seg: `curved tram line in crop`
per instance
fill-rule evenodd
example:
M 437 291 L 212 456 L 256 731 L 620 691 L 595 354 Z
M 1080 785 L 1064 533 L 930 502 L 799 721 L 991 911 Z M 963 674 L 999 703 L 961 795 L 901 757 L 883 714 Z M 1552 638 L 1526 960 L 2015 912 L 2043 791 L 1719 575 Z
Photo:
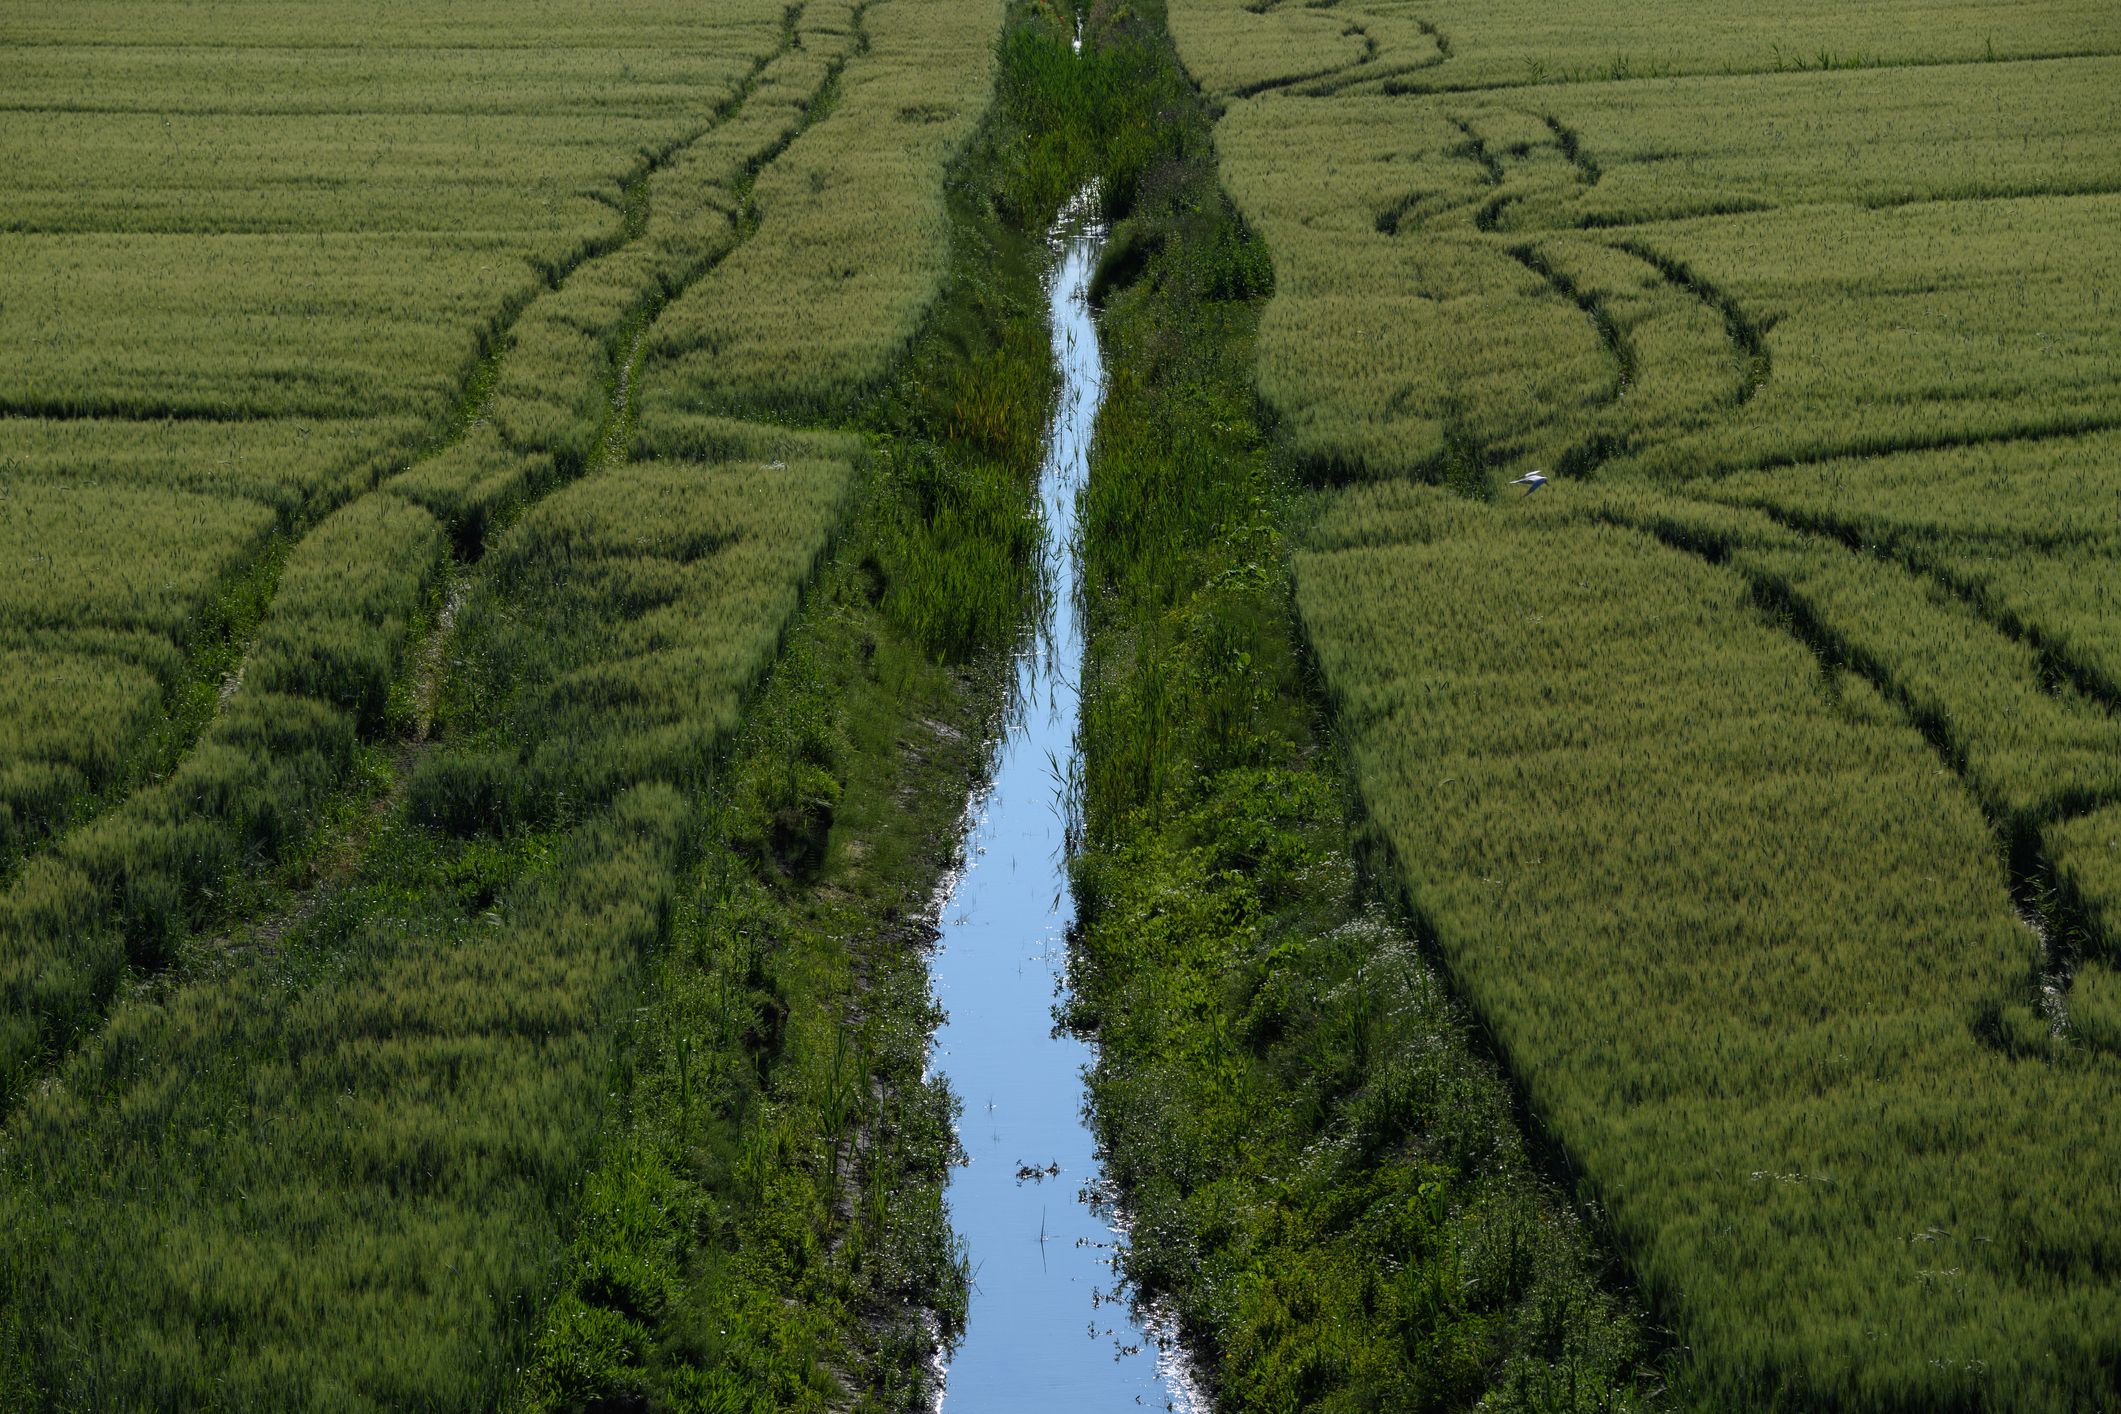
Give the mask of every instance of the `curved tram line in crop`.
M 771 65 L 795 43 L 803 6 L 797 3 L 784 12 L 776 47 L 756 60 L 705 122 L 643 154 L 622 180 L 617 201 L 595 194 L 622 218 L 616 230 L 583 241 L 556 262 L 537 261 L 540 282 L 502 305 L 479 336 L 477 355 L 458 381 L 446 419 L 415 445 L 388 450 L 399 469 L 388 478 L 402 495 L 406 473 L 446 459 L 465 442 L 491 430 L 485 426 L 513 346 L 570 278 L 637 245 L 649 228 L 655 179 L 702 139 L 737 117 Z M 206 737 L 242 684 L 264 620 L 269 618 L 284 564 L 316 536 L 320 523 L 376 494 L 378 466 L 359 479 L 369 484 L 349 495 L 324 495 L 295 511 L 245 559 L 223 573 L 221 597 L 240 595 L 254 601 L 233 623 L 219 607 L 195 633 L 188 653 L 202 667 L 219 668 L 218 690 L 188 713 L 171 690 L 167 745 L 148 751 L 129 778 L 79 804 L 63 820 L 47 822 L 51 834 L 33 838 L 9 860 L 0 880 L 11 883 L 22 863 L 55 847 L 163 776 L 175 772 Z M 156 422 L 201 417 L 225 421 L 254 421 L 288 414 L 259 409 L 222 412 L 153 406 L 94 410 L 55 408 L 35 413 L 45 419 Z M 480 518 L 456 525 L 459 562 L 477 558 L 486 526 Z M 523 457 L 551 456 L 557 449 L 530 441 L 509 448 Z M 463 520 L 453 505 L 428 501 L 428 509 L 445 519 Z M 366 454 L 354 457 L 347 471 L 379 458 Z M 613 332 L 611 358 L 618 358 L 619 332 Z
M 1691 1396 L 1707 1403 L 2054 1409 L 2110 1405 L 2117 1357 L 2111 1129 L 2100 1117 L 2121 1057 L 2114 950 L 2121 916 L 2121 639 L 2113 609 L 2114 287 L 2112 101 L 2121 33 L 2112 10 L 2066 0 L 1894 29 L 1914 5 L 1828 13 L 1665 5 L 1424 6 L 1450 33 L 1447 63 L 1383 84 L 1264 84 L 1262 64 L 1311 73 L 1347 41 L 1231 0 L 1173 0 L 1179 53 L 1219 107 L 1216 145 L 1232 197 L 1274 254 L 1277 288 L 1262 321 L 1255 381 L 1322 503 L 1297 560 L 1298 598 L 1394 888 L 1441 951 L 1689 1359 Z M 1558 496 L 1479 505 L 1533 466 L 1555 473 Z M 1374 36 L 1396 0 L 1335 7 Z
M 724 192 L 724 210 L 704 209 L 726 234 L 697 251 L 698 236 L 658 220 L 653 181 L 712 134 L 740 128 L 746 108 L 799 43 L 805 6 L 789 7 L 777 51 L 761 60 L 711 122 L 654 154 L 626 185 L 626 221 L 614 240 L 585 247 L 537 296 L 507 312 L 487 340 L 490 351 L 465 378 L 460 421 L 431 452 L 329 515 L 289 551 L 279 587 L 308 580 L 308 596 L 276 595 L 191 746 L 171 767 L 170 785 L 135 797 L 134 813 L 162 812 L 161 796 L 185 796 L 186 767 L 248 703 L 243 689 L 342 694 L 341 682 L 308 682 L 303 658 L 342 649 L 319 634 L 317 619 L 359 638 L 354 651 L 382 668 L 362 690 L 375 706 L 361 713 L 361 736 L 399 739 L 374 814 L 394 808 L 432 726 L 433 667 L 446 653 L 454 612 L 494 530 L 576 477 L 625 462 L 638 413 L 632 393 L 651 331 L 664 310 L 748 242 L 761 227 L 750 197 L 753 182 L 811 124 L 860 41 L 863 3 L 846 7 L 847 31 L 812 37 L 813 46 L 839 40 L 844 47 L 764 131 L 706 186 Z M 220 892 L 218 879 L 195 877 L 196 864 L 172 860 L 159 887 L 140 900 L 140 866 L 127 862 L 100 924 L 123 935 L 128 962 L 151 977 L 168 961 L 170 921 L 199 909 L 196 896 Z M 116 968 L 94 964 L 70 1011 L 50 1010 L 50 984 L 40 979 L 42 1033 L 0 1059 L 15 1077 L 0 1090 L 0 1114 L 19 1094 L 29 1068 L 55 1065 L 108 1005 Z M 567 328 L 567 309 L 540 328 L 533 316 L 651 245 L 660 245 L 642 265 L 621 269 L 623 317 L 600 339 Z M 270 860 L 297 855 L 322 823 L 324 806 L 356 761 L 349 752 L 340 771 L 311 786 L 314 816 L 289 828 L 237 816 L 220 827 Z M 362 555 L 383 557 L 393 610 L 370 622 L 334 623 L 336 580 Z M 533 435 L 511 437 L 494 403 L 528 380 L 535 396 L 575 395 L 593 417 L 533 423 Z M 271 937 L 315 906 L 323 884 L 343 878 L 360 858 L 357 841 L 323 864 L 321 877 L 263 926 Z M 425 665 L 405 710 L 383 711 L 386 684 L 408 661 Z M 278 741 L 268 734 L 245 761 L 246 789 L 266 790 Z M 17 880 L 14 917 L 36 924 L 45 879 Z M 577 343 L 558 352 L 575 385 L 550 386 L 554 349 L 527 343 Z M 262 645 L 275 653 L 276 677 L 261 683 L 254 667 Z M 444 564 L 436 520 L 452 529 L 454 560 Z M 127 828 L 126 802 L 116 802 L 105 830 Z M 79 925 L 41 938 L 46 949 L 66 944 Z M 45 848 L 59 852 L 97 816 Z M 527 380 L 510 372 L 517 361 L 532 363 Z M 703 214 L 696 196 L 687 216 Z

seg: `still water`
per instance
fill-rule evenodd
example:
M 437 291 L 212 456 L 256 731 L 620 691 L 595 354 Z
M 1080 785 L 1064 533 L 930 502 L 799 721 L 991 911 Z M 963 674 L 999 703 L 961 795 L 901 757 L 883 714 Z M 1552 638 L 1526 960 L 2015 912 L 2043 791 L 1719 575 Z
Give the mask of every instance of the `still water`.
M 1074 907 L 1066 873 L 1069 813 L 1065 783 L 1075 757 L 1082 642 L 1076 604 L 1075 512 L 1102 387 L 1102 365 L 1086 294 L 1102 234 L 1088 200 L 1077 199 L 1052 232 L 1058 259 L 1049 287 L 1051 344 L 1064 378 L 1041 475 L 1049 581 L 1048 618 L 1017 663 L 1016 706 L 997 752 L 991 785 L 969 812 L 962 869 L 943 901 L 932 985 L 948 1016 L 935 1035 L 932 1061 L 964 1103 L 959 1136 L 970 1162 L 953 1172 L 947 1194 L 953 1224 L 968 1246 L 973 1279 L 967 1331 L 948 1362 L 942 1407 L 951 1414 L 1200 1408 L 1174 1349 L 1168 1356 L 1116 1291 L 1114 1219 L 1092 1206 L 1101 1179 L 1082 1111 L 1088 1047 L 1054 1028 Z

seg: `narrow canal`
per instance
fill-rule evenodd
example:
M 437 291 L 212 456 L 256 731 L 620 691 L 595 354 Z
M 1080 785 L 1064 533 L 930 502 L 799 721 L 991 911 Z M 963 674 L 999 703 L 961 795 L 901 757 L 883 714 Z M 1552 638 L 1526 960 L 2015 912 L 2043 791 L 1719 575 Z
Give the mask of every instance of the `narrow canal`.
M 942 905 L 932 984 L 948 1018 L 934 1036 L 933 1063 L 964 1103 L 959 1135 L 969 1162 L 952 1173 L 947 1195 L 954 1226 L 967 1245 L 973 1281 L 966 1333 L 949 1360 L 942 1406 L 952 1414 L 1199 1408 L 1174 1348 L 1167 1353 L 1116 1291 L 1115 1251 L 1121 1235 L 1096 1199 L 1102 1181 L 1083 1111 L 1088 1046 L 1055 1027 L 1074 909 L 1067 871 L 1069 809 L 1066 788 L 1077 748 L 1078 686 L 1083 649 L 1077 602 L 1076 506 L 1102 390 L 1102 363 L 1086 294 L 1103 234 L 1086 193 L 1064 213 L 1051 235 L 1058 257 L 1049 288 L 1051 341 L 1063 378 L 1041 475 L 1049 585 L 1047 620 L 1019 655 L 1015 702 L 987 792 L 969 813 L 962 870 Z

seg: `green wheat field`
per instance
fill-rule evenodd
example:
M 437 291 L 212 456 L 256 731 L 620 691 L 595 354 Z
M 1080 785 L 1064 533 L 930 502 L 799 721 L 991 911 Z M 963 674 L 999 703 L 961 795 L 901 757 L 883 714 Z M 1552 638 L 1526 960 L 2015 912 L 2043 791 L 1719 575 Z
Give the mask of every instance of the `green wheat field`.
M 0 15 L 0 1410 L 954 1411 L 944 1374 L 978 1276 L 944 1201 L 962 1102 L 931 1070 L 930 917 L 1046 589 L 1036 479 L 1058 378 L 1045 336 L 1046 229 L 1085 187 L 1109 232 L 1093 289 L 1107 374 L 1077 536 L 1089 638 L 1070 798 L 1077 925 L 1060 1019 L 1096 1043 L 1085 1100 L 1127 1236 L 1119 1274 L 1173 1335 L 1206 1411 L 2121 1410 L 2121 4 L 2052 0 L 3 0 Z

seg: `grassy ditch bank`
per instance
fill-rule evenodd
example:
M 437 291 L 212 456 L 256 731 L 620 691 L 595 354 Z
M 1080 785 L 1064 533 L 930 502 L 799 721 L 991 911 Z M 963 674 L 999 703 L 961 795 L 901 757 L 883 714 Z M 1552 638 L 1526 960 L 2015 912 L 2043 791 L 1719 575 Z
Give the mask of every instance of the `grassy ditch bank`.
M 1044 229 L 1070 189 L 1080 128 L 1052 121 L 1026 65 L 1062 41 L 1057 14 L 1024 8 L 1009 18 L 998 105 L 951 184 L 953 259 L 948 291 L 895 382 L 861 414 L 872 458 L 844 537 L 819 580 L 713 794 L 686 900 L 621 1050 L 611 1135 L 586 1186 L 562 1295 L 551 1309 L 523 1386 L 529 1409 L 576 1409 L 624 1404 L 717 1410 L 904 1409 L 931 1405 L 935 1351 L 962 1326 L 967 1274 L 942 1203 L 943 1174 L 956 1153 L 954 1097 L 923 1074 L 934 1015 L 923 952 L 934 931 L 926 910 L 955 850 L 966 798 L 983 769 L 1009 685 L 1009 658 L 1039 595 L 1034 485 L 1054 376 L 1043 323 Z
M 1072 1022 L 1095 1033 L 1101 1056 L 1091 1084 L 1100 1136 L 1134 1231 L 1125 1269 L 1143 1295 L 1174 1310 L 1223 1409 L 1574 1409 L 1655 1407 L 1639 1318 L 1601 1284 L 1600 1259 L 1579 1220 L 1531 1162 L 1511 1092 L 1428 958 L 1361 879 L 1344 777 L 1294 619 L 1285 535 L 1307 500 L 1256 406 L 1251 375 L 1258 308 L 1273 278 L 1265 250 L 1237 221 L 1218 188 L 1206 115 L 1171 55 L 1152 11 L 1094 13 L 1085 54 L 1126 54 L 1156 81 L 1130 91 L 1159 146 L 1122 197 L 1101 288 L 1109 378 L 1083 518 L 1090 638 L 1083 730 L 1087 846 L 1075 865 L 1081 913 Z

